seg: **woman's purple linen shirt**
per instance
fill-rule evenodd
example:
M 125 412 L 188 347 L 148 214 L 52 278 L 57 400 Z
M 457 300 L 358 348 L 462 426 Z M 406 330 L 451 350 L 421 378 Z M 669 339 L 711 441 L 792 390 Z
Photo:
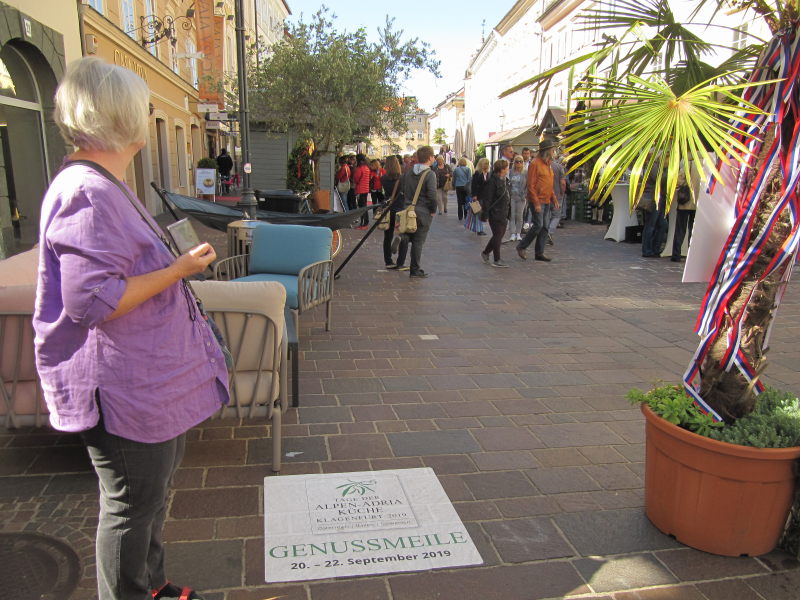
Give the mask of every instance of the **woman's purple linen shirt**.
M 138 442 L 155 443 L 172 439 L 210 416 L 228 401 L 226 363 L 212 332 L 186 296 L 180 281 L 119 318 L 107 322 L 125 291 L 127 277 L 144 274 L 170 266 L 174 258 L 117 186 L 90 167 L 76 164 L 61 171 L 53 181 L 43 201 L 40 235 L 40 255 L 37 292 L 34 318 L 36 361 L 52 425 L 60 431 L 84 431 L 98 424 L 99 414 L 94 392 L 98 389 L 106 431 Z

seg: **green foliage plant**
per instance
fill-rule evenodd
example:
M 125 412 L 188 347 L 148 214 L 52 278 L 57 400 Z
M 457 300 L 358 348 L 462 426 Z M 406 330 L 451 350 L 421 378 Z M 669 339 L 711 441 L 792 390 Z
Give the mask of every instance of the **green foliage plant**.
M 713 421 L 710 416 L 700 411 L 682 387 L 677 385 L 668 385 L 654 388 L 647 392 L 636 389 L 630 391 L 626 397 L 634 404 L 647 404 L 654 413 L 671 423 L 705 437 L 733 444 L 761 448 L 783 448 L 800 446 L 800 400 L 793 394 L 769 388 L 759 395 L 753 411 L 729 424 Z
M 208 157 L 204 157 L 198 160 L 197 167 L 203 169 L 218 169 L 217 161 L 213 158 Z

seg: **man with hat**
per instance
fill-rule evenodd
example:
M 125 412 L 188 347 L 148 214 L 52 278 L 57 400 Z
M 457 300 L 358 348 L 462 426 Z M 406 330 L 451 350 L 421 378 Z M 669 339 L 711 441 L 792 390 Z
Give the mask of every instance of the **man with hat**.
M 535 260 L 548 262 L 552 260 L 544 254 L 545 245 L 547 240 L 551 210 L 559 210 L 560 206 L 554 191 L 554 174 L 551 166 L 552 154 L 557 144 L 555 140 L 547 139 L 540 142 L 538 156 L 529 164 L 527 179 L 527 199 L 533 207 L 533 222 L 528 231 L 517 246 L 517 253 L 524 261 L 527 257 L 526 249 L 535 241 Z

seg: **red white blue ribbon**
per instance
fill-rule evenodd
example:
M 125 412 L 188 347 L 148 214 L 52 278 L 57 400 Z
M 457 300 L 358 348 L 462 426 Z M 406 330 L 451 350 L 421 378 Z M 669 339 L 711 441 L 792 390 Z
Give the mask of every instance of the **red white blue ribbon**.
M 791 232 L 759 278 L 758 284 L 782 267 L 784 271 L 772 310 L 774 316 L 789 280 L 800 245 L 800 105 L 800 35 L 797 27 L 791 27 L 775 36 L 764 52 L 766 68 L 756 70 L 749 81 L 754 82 L 780 78 L 779 82 L 748 88 L 743 95 L 744 99 L 763 110 L 765 114 L 743 113 L 755 124 L 740 123 L 732 132 L 748 149 L 746 163 L 740 166 L 736 192 L 736 220 L 719 258 L 705 295 L 695 330 L 702 339 L 684 376 L 684 387 L 700 410 L 718 421 L 723 420 L 699 394 L 702 377 L 702 366 L 721 327 L 728 323 L 727 348 L 720 365 L 728 372 L 735 367 L 759 394 L 763 389 L 759 374 L 741 350 L 744 323 L 749 302 L 758 285 L 753 288 L 745 299 L 742 310 L 735 314 L 731 312 L 731 301 L 741 290 L 742 284 L 751 272 L 783 212 L 788 208 L 790 213 Z M 782 175 L 781 195 L 759 234 L 755 236 L 753 229 L 761 198 L 766 188 L 770 174 L 777 165 Z M 785 119 L 790 110 L 795 120 L 793 131 L 784 131 Z M 769 148 L 763 149 L 763 139 L 768 132 L 775 132 Z M 767 350 L 772 324 L 762 341 L 762 350 Z M 757 157 L 765 150 L 760 168 L 755 169 Z

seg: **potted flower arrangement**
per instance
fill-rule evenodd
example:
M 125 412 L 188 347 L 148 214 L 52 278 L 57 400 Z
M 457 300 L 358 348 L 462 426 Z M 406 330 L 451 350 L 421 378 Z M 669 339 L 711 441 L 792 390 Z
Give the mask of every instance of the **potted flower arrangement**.
M 796 466 L 799 453 L 797 397 L 766 389 L 763 382 L 770 328 L 794 267 L 800 238 L 800 4 L 765 0 L 696 0 L 693 14 L 675 15 L 668 0 L 605 0 L 579 17 L 588 28 L 603 28 L 603 39 L 591 50 L 505 91 L 501 97 L 532 86 L 541 109 L 551 82 L 569 72 L 571 110 L 562 136 L 574 170 L 593 164 L 589 185 L 594 200 L 602 202 L 628 172 L 631 211 L 641 197 L 648 179 L 655 182 L 654 195 L 669 204 L 676 193 L 679 175 L 691 163 L 709 187 L 720 179 L 723 166 L 733 177 L 726 187 L 735 205 L 735 221 L 707 287 L 696 329 L 701 341 L 680 384 L 632 394 L 646 417 L 646 512 L 655 525 L 688 545 L 720 554 L 761 554 L 772 549 L 783 531 L 796 487 Z M 736 32 L 749 42 L 714 68 L 704 57 L 715 49 L 707 39 L 725 39 L 733 28 L 713 23 L 722 12 L 738 11 L 737 22 L 746 23 L 759 16 L 773 37 L 766 41 L 755 37 L 743 26 Z M 706 28 L 721 33 L 700 37 L 690 26 L 705 7 L 711 16 Z M 787 539 L 797 554 L 800 500 L 793 509 Z

